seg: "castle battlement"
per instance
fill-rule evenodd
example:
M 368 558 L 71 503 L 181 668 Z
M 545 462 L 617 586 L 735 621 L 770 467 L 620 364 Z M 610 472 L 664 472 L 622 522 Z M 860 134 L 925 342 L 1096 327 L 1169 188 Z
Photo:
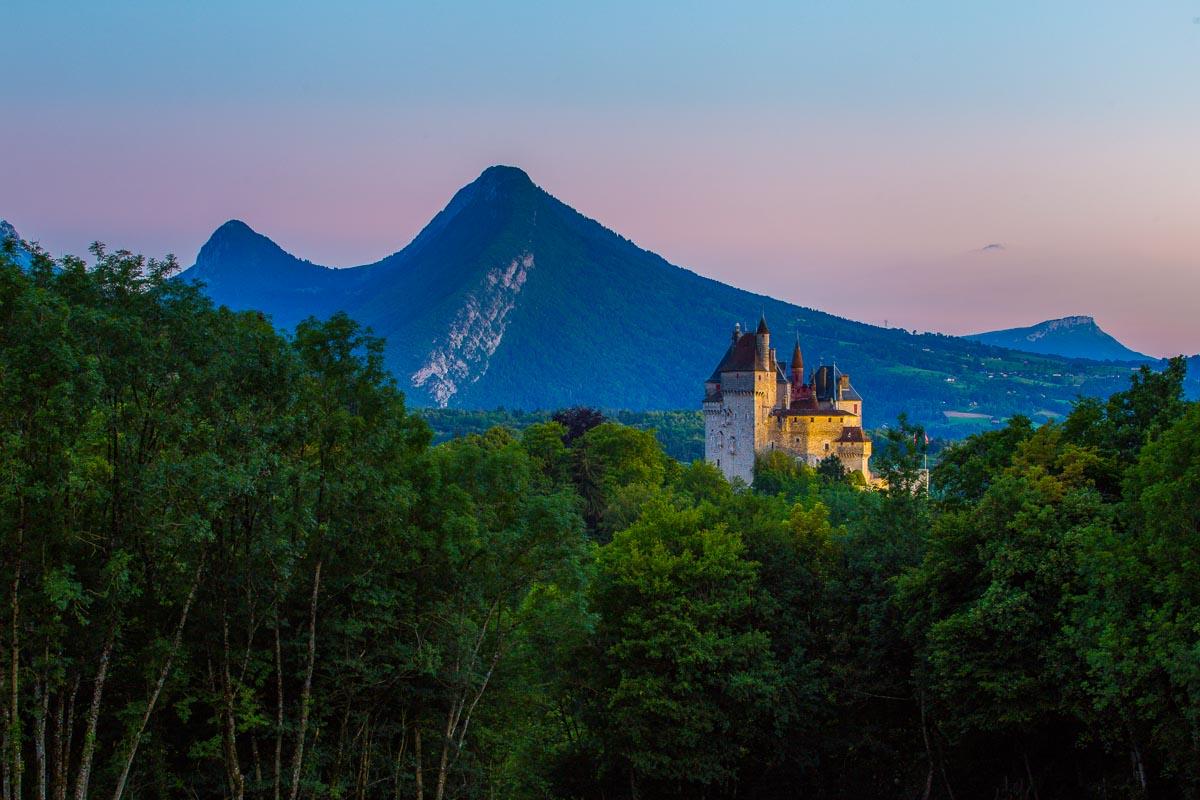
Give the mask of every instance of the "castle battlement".
M 871 479 L 868 464 L 871 453 L 871 441 L 862 428 L 863 400 L 850 383 L 850 376 L 833 365 L 821 365 L 806 377 L 799 340 L 794 344 L 789 375 L 770 344 L 770 333 L 764 316 L 754 334 L 745 333 L 735 324 L 728 350 L 706 383 L 702 407 L 705 420 L 705 458 L 730 479 L 739 478 L 751 484 L 757 454 L 780 449 L 813 466 L 828 457 L 835 456 L 849 472 L 859 472 L 868 483 Z

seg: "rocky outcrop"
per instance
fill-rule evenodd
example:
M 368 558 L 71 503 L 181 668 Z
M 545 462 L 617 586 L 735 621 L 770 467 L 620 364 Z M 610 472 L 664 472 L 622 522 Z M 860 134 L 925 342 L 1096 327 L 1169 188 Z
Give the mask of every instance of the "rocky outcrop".
M 425 389 L 439 407 L 445 407 L 462 386 L 477 381 L 486 373 L 490 359 L 502 341 L 509 317 L 534 265 L 534 255 L 527 252 L 515 258 L 506 266 L 489 269 L 479 286 L 469 294 L 455 315 L 448 331 L 435 346 L 424 363 L 411 377 L 412 387 Z
M 20 236 L 13 226 L 6 220 L 0 219 L 0 246 L 3 246 L 10 239 L 14 241 L 13 248 L 9 256 L 16 259 L 17 264 L 24 268 L 28 268 L 32 261 L 31 253 L 22 245 L 22 241 Z

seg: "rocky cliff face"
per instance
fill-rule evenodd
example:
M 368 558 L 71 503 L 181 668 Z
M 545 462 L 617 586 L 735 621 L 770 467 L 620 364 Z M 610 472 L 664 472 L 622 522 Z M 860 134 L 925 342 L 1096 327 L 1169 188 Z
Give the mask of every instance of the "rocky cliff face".
M 1089 316 L 1070 316 L 1058 319 L 1046 321 L 1032 328 L 1026 338 L 1030 341 L 1036 341 L 1049 335 L 1059 332 L 1082 328 L 1089 329 L 1098 327 L 1093 317 Z
M 19 265 L 25 268 L 29 267 L 32 261 L 32 257 L 28 250 L 21 245 L 22 239 L 14 227 L 6 220 L 0 219 L 0 246 L 4 246 L 10 239 L 13 243 L 10 257 L 14 258 Z
M 503 268 L 498 267 L 488 270 L 479 286 L 467 296 L 465 301 L 456 313 L 445 335 L 429 354 L 427 360 L 411 377 L 411 387 L 426 390 L 439 407 L 446 407 L 461 385 L 478 381 L 486 374 L 491 357 L 501 345 L 509 317 L 534 265 L 533 253 L 523 253 Z

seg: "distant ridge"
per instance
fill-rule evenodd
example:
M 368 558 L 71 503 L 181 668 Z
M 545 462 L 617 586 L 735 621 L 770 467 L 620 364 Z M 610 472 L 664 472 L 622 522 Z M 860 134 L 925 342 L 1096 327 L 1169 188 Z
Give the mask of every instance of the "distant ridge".
M 407 247 L 370 265 L 333 270 L 296 258 L 238 220 L 218 227 L 182 280 L 202 280 L 217 303 L 265 311 L 284 329 L 312 314 L 321 317 L 342 309 L 387 340 L 386 364 L 413 405 L 471 408 L 551 409 L 578 404 L 629 410 L 699 408 L 703 381 L 726 348 L 734 322 L 754 323 L 764 311 L 777 341 L 787 348 L 798 333 L 805 353 L 843 366 L 868 402 L 868 427 L 889 423 L 903 410 L 935 431 L 963 433 L 965 423 L 985 427 L 1014 413 L 1066 413 L 1077 394 L 1105 395 L 1128 384 L 1129 366 L 1070 362 L 1060 357 L 1011 353 L 959 338 L 875 327 L 735 288 L 670 264 L 549 195 L 518 168 L 495 165 L 459 191 Z M 972 416 L 949 418 L 945 411 L 970 411 Z
M 1132 350 L 1101 329 L 1092 317 L 1079 315 L 1049 320 L 1028 327 L 1014 328 L 970 335 L 965 338 L 1001 347 L 1028 352 L 1076 358 L 1084 358 L 1101 361 L 1154 361 L 1150 357 Z

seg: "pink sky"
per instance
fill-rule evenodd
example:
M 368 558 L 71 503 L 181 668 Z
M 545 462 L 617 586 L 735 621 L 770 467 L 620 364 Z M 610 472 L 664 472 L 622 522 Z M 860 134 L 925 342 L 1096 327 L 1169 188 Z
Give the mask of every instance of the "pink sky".
M 690 5 L 548 12 L 542 6 L 411 11 L 384 6 L 336 16 L 320 4 L 289 6 L 287 15 L 243 6 L 151 12 L 137 3 L 65 9 L 20 0 L 8 21 L 29 33 L 0 54 L 20 123 L 0 128 L 0 216 L 55 252 L 82 252 L 92 239 L 153 254 L 175 252 L 186 266 L 217 224 L 238 217 L 300 257 L 337 267 L 369 262 L 403 247 L 458 188 L 493 163 L 520 165 L 547 191 L 672 262 L 744 288 L 863 321 L 956 334 L 1016 326 L 1072 314 L 1088 314 L 1128 346 L 1153 355 L 1200 352 L 1200 30 L 1186 1 L 1142 11 L 1121 3 L 1066 3 L 1042 9 L 944 3 L 900 9 L 883 3 L 868 10 L 782 5 L 740 13 Z M 104 46 L 115 35 L 129 46 Z

